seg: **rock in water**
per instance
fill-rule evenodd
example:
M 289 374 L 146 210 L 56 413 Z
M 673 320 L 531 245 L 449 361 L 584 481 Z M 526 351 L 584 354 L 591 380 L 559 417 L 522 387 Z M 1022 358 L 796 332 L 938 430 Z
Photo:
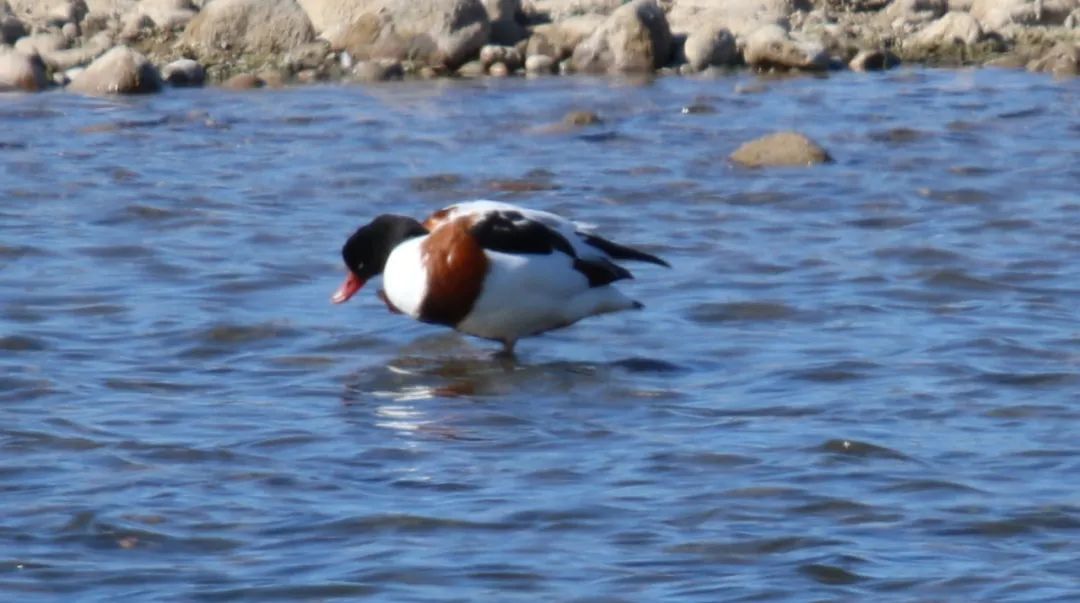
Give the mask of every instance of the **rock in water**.
M 795 69 L 812 71 L 825 70 L 829 64 L 829 57 L 820 43 L 801 40 L 792 37 L 779 25 L 766 25 L 755 30 L 745 41 L 744 59 L 748 65 L 761 69 Z
M 873 50 L 861 50 L 849 63 L 849 68 L 855 71 L 873 71 L 890 69 L 902 63 L 898 56 L 886 49 L 875 49 Z
M 35 55 L 28 56 L 13 50 L 0 48 L 0 91 L 12 90 L 37 91 L 44 89 L 48 84 L 45 72 L 45 68 L 40 58 Z
M 805 136 L 797 132 L 785 131 L 768 135 L 745 143 L 730 155 L 730 160 L 745 167 L 798 166 L 808 166 L 832 161 L 830 155 L 821 147 Z
M 141 54 L 125 46 L 117 46 L 95 60 L 72 80 L 69 89 L 73 91 L 88 94 L 134 94 L 159 92 L 163 86 L 159 71 Z
M 578 45 L 572 56 L 573 67 L 578 71 L 593 72 L 632 72 L 651 71 L 666 65 L 671 55 L 672 37 L 664 12 L 653 0 L 636 0 L 617 9 L 600 27 Z
M 307 15 L 294 0 L 212 0 L 189 22 L 182 40 L 201 56 L 223 53 L 264 55 L 286 52 L 313 39 L 314 33 Z
M 708 24 L 691 31 L 688 35 L 683 48 L 683 53 L 687 63 L 693 71 L 701 71 L 710 66 L 720 66 L 732 64 L 737 55 L 735 38 L 731 32 L 724 28 Z
M 205 80 L 205 70 L 200 64 L 191 59 L 179 59 L 168 64 L 162 70 L 162 75 L 163 79 L 172 85 L 178 87 L 193 87 L 202 86 Z

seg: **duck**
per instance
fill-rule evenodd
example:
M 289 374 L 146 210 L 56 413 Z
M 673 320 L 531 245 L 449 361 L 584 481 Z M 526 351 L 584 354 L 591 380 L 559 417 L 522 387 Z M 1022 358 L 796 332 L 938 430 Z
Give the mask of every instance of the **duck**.
M 466 334 L 503 343 L 502 354 L 513 356 L 516 341 L 574 324 L 587 317 L 645 307 L 612 285 L 633 275 L 615 261 L 638 261 L 671 268 L 669 263 L 657 256 L 610 240 L 594 232 L 592 227 L 552 213 L 488 199 L 457 203 L 438 210 L 421 221 L 403 215 L 383 214 L 356 229 L 340 250 L 347 275 L 330 300 L 337 305 L 348 301 L 370 280 L 382 274 L 383 284 L 378 296 L 392 313 L 405 315 L 422 322 L 447 326 Z

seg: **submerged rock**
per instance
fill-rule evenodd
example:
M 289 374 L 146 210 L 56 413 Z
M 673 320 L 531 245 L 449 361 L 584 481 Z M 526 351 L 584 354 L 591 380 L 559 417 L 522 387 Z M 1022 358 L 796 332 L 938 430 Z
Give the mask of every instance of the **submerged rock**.
M 222 82 L 221 87 L 232 90 L 247 90 L 265 87 L 267 82 L 255 74 L 249 73 L 241 73 L 233 76 Z
M 159 92 L 163 86 L 159 72 L 145 56 L 125 46 L 117 46 L 95 60 L 84 71 L 73 77 L 68 89 L 73 91 L 88 94 L 134 94 Z
M 603 123 L 601 118 L 595 112 L 589 111 L 572 111 L 563 118 L 562 123 L 567 126 L 581 127 L 600 124 Z
M 785 131 L 768 135 L 743 144 L 731 154 L 730 159 L 734 162 L 745 167 L 800 166 L 808 166 L 832 161 L 830 155 L 821 147 L 805 136 L 797 132 Z
M 612 72 L 628 72 L 651 71 L 665 65 L 671 56 L 672 36 L 664 13 L 654 0 L 637 0 L 619 8 L 591 35 L 579 44 L 572 54 L 573 67 L 578 71 L 593 72 L 603 71 Z
M 0 48 L 0 91 L 14 90 L 31 91 L 39 91 L 49 86 L 45 71 L 45 66 L 37 55 L 28 55 L 9 49 Z

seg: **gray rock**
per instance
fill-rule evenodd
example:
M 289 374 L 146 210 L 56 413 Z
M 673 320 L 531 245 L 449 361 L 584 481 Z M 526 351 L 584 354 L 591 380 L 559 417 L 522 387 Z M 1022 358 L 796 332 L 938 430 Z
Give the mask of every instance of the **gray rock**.
M 728 29 L 740 41 L 762 26 L 772 24 L 787 28 L 792 14 L 796 11 L 809 11 L 812 7 L 808 0 L 677 0 L 667 15 L 673 32 L 689 33 L 706 25 L 713 27 Z
M 1071 12 L 1080 8 L 1080 1 L 1076 0 L 973 0 L 970 10 L 971 15 L 978 19 L 984 30 L 999 31 L 1010 24 L 1031 25 L 1062 25 L 1069 16 Z
M 59 27 L 66 23 L 78 23 L 85 17 L 88 11 L 87 5 L 84 0 L 6 0 L 11 12 L 21 18 L 25 24 L 37 27 L 55 26 Z
M 486 10 L 479 0 L 373 0 L 369 3 L 379 9 L 360 13 L 353 19 L 336 25 L 323 32 L 322 37 L 330 42 L 333 50 L 346 50 L 355 58 L 361 60 L 371 58 L 392 58 L 436 66 L 456 67 L 473 57 L 488 40 L 490 29 Z
M 125 46 L 117 46 L 95 60 L 81 73 L 74 77 L 68 88 L 73 91 L 86 94 L 131 94 L 159 92 L 163 86 L 159 72 L 145 56 Z
M 184 32 L 183 41 L 200 56 L 224 53 L 265 55 L 286 52 L 312 40 L 314 36 L 310 21 L 305 13 L 294 0 L 212 0 L 190 22 Z
M 41 53 L 41 58 L 48 67 L 54 70 L 61 71 L 77 66 L 87 65 L 113 47 L 113 38 L 108 32 L 101 32 L 84 41 L 82 45 L 64 50 L 50 51 Z
M 536 75 L 545 74 L 550 74 L 554 72 L 556 68 L 556 62 L 552 57 L 540 54 L 534 54 L 527 58 L 524 66 L 527 73 Z
M 45 71 L 45 67 L 40 58 L 35 55 L 27 55 L 10 49 L 0 48 L 0 91 L 14 90 L 31 91 L 39 91 L 49 86 Z
M 461 65 L 457 70 L 457 75 L 460 77 L 470 78 L 481 77 L 486 74 L 486 69 L 482 62 L 478 60 L 474 60 Z
M 179 59 L 168 64 L 163 67 L 161 73 L 164 80 L 175 87 L 197 87 L 203 85 L 205 81 L 205 69 L 197 62 L 191 59 Z
M 198 11 L 194 4 L 189 0 L 141 0 L 135 12 L 148 18 L 152 23 L 153 27 L 163 30 L 172 30 L 184 27 L 194 18 Z
M 577 46 L 572 55 L 573 65 L 576 71 L 597 72 L 632 72 L 651 71 L 665 65 L 671 56 L 672 36 L 664 13 L 654 0 L 636 0 L 616 10 L 596 31 Z
M 530 37 L 526 45 L 526 56 L 537 54 L 547 55 L 559 61 L 570 57 L 577 46 L 585 39 L 602 26 L 607 17 L 593 14 L 575 16 L 555 23 L 547 23 L 534 26 Z
M 829 65 L 829 57 L 820 43 L 791 37 L 783 28 L 776 25 L 766 25 L 754 31 L 746 40 L 743 55 L 747 64 L 759 69 L 795 69 L 811 71 L 826 70 Z
M 978 42 L 982 36 L 982 30 L 977 20 L 968 13 L 960 12 L 950 12 L 927 26 L 916 34 L 913 39 L 914 43 L 922 46 L 961 44 L 969 46 Z
M 1060 42 L 1041 57 L 1028 63 L 1027 69 L 1031 71 L 1048 72 L 1060 77 L 1080 75 L 1080 43 Z
M 30 55 L 35 54 L 44 54 L 68 48 L 69 43 L 67 38 L 58 33 L 38 33 L 20 38 L 15 44 L 15 49 L 24 54 Z
M 945 14 L 948 9 L 948 0 L 893 0 L 882 13 L 883 17 L 890 21 L 913 22 L 927 22 L 938 18 Z
M 733 34 L 725 28 L 709 25 L 705 25 L 690 32 L 686 39 L 683 49 L 683 54 L 688 65 L 694 72 L 703 70 L 710 66 L 721 66 L 733 64 L 737 57 L 736 41 Z
M 358 81 L 367 82 L 385 81 L 404 78 L 404 70 L 401 62 L 393 59 L 377 59 L 375 60 L 367 60 L 357 63 L 352 70 L 353 77 Z
M 900 58 L 890 51 L 885 49 L 877 49 L 869 50 L 865 49 L 858 52 L 849 63 L 849 68 L 855 71 L 868 71 L 887 70 L 899 65 L 901 62 Z
M 802 166 L 808 166 L 832 161 L 830 155 L 821 147 L 805 136 L 796 132 L 784 131 L 768 135 L 743 144 L 731 154 L 730 159 L 734 162 L 745 167 Z

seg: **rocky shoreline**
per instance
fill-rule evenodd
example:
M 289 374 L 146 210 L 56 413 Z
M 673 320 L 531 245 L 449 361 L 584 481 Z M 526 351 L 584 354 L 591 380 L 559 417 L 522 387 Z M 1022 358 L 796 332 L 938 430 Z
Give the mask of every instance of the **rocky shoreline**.
M 633 73 L 688 74 L 742 68 L 771 72 L 886 69 L 905 62 L 938 66 L 993 65 L 1071 76 L 1080 75 L 1080 0 L 223 0 L 221 0 L 0 0 L 0 90 L 38 91 L 63 86 L 80 93 L 97 94 L 160 92 L 164 87 L 212 84 L 243 88 L 323 81 L 374 81 L 404 78 L 541 76 L 562 73 Z

